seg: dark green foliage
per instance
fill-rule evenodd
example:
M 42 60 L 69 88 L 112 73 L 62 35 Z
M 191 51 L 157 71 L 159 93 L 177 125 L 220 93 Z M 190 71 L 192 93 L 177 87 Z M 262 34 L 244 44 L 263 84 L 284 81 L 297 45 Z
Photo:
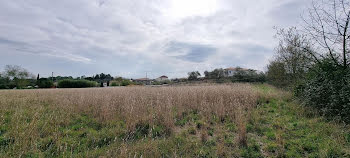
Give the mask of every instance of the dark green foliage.
M 132 139 L 136 139 L 134 140 L 140 139 L 146 137 L 149 133 L 150 129 L 150 125 L 147 123 L 143 123 L 141 122 L 137 124 L 135 128 L 135 131 L 131 132 Z
M 183 112 L 181 116 L 177 117 L 175 123 L 176 126 L 183 126 L 189 122 L 195 122 L 196 120 L 196 123 L 199 119 L 199 115 L 197 110 L 194 110 L 190 112 Z
M 112 81 L 110 85 L 113 86 L 127 86 L 132 84 L 132 82 L 131 81 L 127 79 L 117 78 L 116 80 Z
M 327 116 L 335 117 L 340 118 L 346 122 L 350 124 L 350 68 L 344 68 L 343 66 L 339 66 L 335 64 L 330 60 L 325 60 L 320 63 L 315 65 L 310 71 L 307 77 L 305 84 L 298 85 L 297 94 L 305 100 L 305 104 L 319 110 L 323 114 Z
M 78 80 L 64 79 L 66 80 L 62 80 L 58 82 L 58 87 L 61 88 L 81 88 L 92 87 L 96 87 L 97 85 L 97 83 L 93 81 L 83 80 Z
M 219 69 L 215 69 L 212 71 L 211 72 L 207 71 L 204 72 L 205 78 L 206 79 L 215 80 L 217 84 L 218 83 L 226 83 L 227 81 L 230 82 L 262 82 L 260 83 L 266 82 L 266 77 L 264 73 L 263 72 L 259 73 L 257 71 L 248 69 L 250 70 L 243 69 L 238 67 L 235 74 L 233 76 L 229 77 L 227 75 L 227 71 L 221 68 Z
M 215 69 L 211 72 L 205 71 L 204 74 L 206 79 L 220 79 L 225 77 L 225 69 L 224 71 L 221 67 L 220 69 Z
M 100 74 L 98 74 L 92 77 L 88 77 L 87 81 L 88 80 L 93 80 L 97 82 L 105 82 L 113 80 L 113 78 L 110 74 L 106 74 L 102 73 Z
M 256 142 L 252 142 L 252 145 L 250 145 L 244 150 L 243 151 L 241 155 L 242 157 L 247 158 L 261 158 L 263 157 L 261 153 L 260 152 L 260 147 Z
M 122 86 L 127 86 L 131 84 L 131 81 L 129 80 L 123 80 L 121 83 Z
M 170 130 L 163 126 L 159 125 L 154 125 L 151 130 L 152 138 L 155 138 L 165 136 L 170 134 Z
M 199 76 L 200 78 L 201 74 L 197 71 L 192 71 L 194 72 L 189 72 L 188 75 L 188 80 L 197 80 Z
M 110 84 L 112 87 L 117 86 L 119 85 L 115 82 L 113 82 Z
M 10 82 L 9 78 L 6 77 L 2 77 L 0 73 L 0 89 L 8 89 L 8 83 Z
M 285 68 L 285 64 L 281 62 L 277 61 L 273 61 L 268 65 L 267 78 L 268 82 L 273 85 L 279 87 L 285 87 L 289 86 L 290 82 L 290 80 L 288 77 L 288 75 Z
M 38 84 L 39 88 L 50 88 L 54 86 L 53 82 L 52 81 L 47 79 L 48 78 L 42 78 L 37 81 L 37 86 Z
M 232 82 L 258 82 L 262 83 L 266 82 L 266 77 L 264 73 L 257 73 L 256 71 L 252 70 L 247 71 L 239 70 L 238 70 L 236 74 L 232 77 L 231 78 Z
M 0 84 L 0 89 L 8 89 L 8 85 L 6 84 Z

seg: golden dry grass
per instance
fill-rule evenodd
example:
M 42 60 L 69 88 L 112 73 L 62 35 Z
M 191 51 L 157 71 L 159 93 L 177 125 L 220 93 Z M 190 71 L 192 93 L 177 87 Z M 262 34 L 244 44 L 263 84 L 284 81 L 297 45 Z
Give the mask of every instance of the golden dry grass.
M 142 146 L 142 149 L 137 149 L 137 140 L 169 138 L 181 134 L 185 130 L 193 128 L 191 133 L 204 143 L 208 141 L 214 136 L 220 137 L 219 130 L 215 131 L 214 134 L 208 134 L 217 123 L 234 123 L 237 127 L 237 136 L 234 143 L 242 146 L 246 146 L 246 124 L 250 109 L 256 105 L 258 94 L 250 84 L 232 84 L 230 85 L 210 85 L 166 87 L 129 87 L 107 88 L 73 89 L 20 90 L 10 90 L 0 91 L 0 119 L 1 127 L 0 132 L 2 154 L 6 156 L 66 156 L 79 155 L 83 157 L 93 153 L 98 156 L 105 155 L 114 156 L 119 155 L 124 157 L 145 155 L 151 151 L 150 156 L 159 153 L 163 156 L 168 153 L 154 149 L 151 141 L 146 141 L 146 145 Z M 184 150 L 169 146 L 168 152 L 177 155 L 185 155 L 180 153 Z M 215 149 L 222 150 L 223 140 L 215 145 Z M 131 141 L 135 145 L 129 145 Z

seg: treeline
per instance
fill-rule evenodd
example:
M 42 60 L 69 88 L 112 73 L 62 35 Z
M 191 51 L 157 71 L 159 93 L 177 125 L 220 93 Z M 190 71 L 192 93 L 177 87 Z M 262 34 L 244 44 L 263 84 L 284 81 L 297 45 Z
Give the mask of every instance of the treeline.
M 110 74 L 106 74 L 102 73 L 101 74 L 97 74 L 91 77 L 87 77 L 83 76 L 74 78 L 71 76 L 60 76 L 44 78 L 40 77 L 39 73 L 35 79 L 35 76 L 27 70 L 19 66 L 13 65 L 6 65 L 4 71 L 0 73 L 0 89 L 22 89 L 45 88 L 75 88 L 96 87 L 100 87 L 106 86 L 102 83 L 107 83 L 108 87 L 110 82 L 114 79 Z
M 262 83 L 266 82 L 266 76 L 264 72 L 259 72 L 255 70 L 249 69 L 245 69 L 238 67 L 237 67 L 232 75 L 229 75 L 227 70 L 220 68 L 215 69 L 212 71 L 205 71 L 204 74 L 204 78 L 200 78 L 201 74 L 197 71 L 191 72 L 188 73 L 188 80 L 190 81 L 203 80 L 211 80 L 216 82 L 217 83 L 236 82 L 258 82 Z
M 350 10 L 350 5 L 340 0 L 327 3 L 322 1 L 315 3 L 309 11 L 309 16 L 303 18 L 311 20 L 305 20 L 305 24 L 302 30 L 298 30 L 297 28 L 281 29 L 277 31 L 277 36 L 279 43 L 274 60 L 268 65 L 267 78 L 270 83 L 276 86 L 294 90 L 295 96 L 305 103 L 305 105 L 310 106 L 318 110 L 321 114 L 330 118 L 334 118 L 345 122 L 350 123 L 350 64 L 349 60 L 350 34 L 348 30 L 350 19 L 350 13 L 347 11 Z
M 33 87 L 36 85 L 36 81 L 34 78 L 34 76 L 25 69 L 21 68 L 20 66 L 16 66 L 6 65 L 5 68 L 4 72 L 0 73 L 0 89 L 5 89 L 22 88 Z
M 80 88 L 93 87 L 97 87 L 98 85 L 98 83 L 94 81 L 84 80 L 80 80 L 64 79 L 66 80 L 62 80 L 58 82 L 58 87 L 61 88 Z

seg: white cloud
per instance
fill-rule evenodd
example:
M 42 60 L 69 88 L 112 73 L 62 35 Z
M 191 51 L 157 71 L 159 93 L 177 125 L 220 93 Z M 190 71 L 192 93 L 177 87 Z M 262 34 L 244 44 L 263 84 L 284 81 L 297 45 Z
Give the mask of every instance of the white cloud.
M 311 0 L 254 0 L 250 1 L 232 0 L 134 0 L 127 1 L 121 0 L 62 0 L 58 1 L 42 0 L 31 1 L 15 0 L 8 1 L 1 0 L 0 13 L 0 20 L 4 22 L 0 24 L 0 55 L 4 57 L 0 61 L 0 66 L 7 64 L 15 64 L 20 61 L 22 66 L 27 66 L 33 67 L 35 72 L 50 71 L 54 69 L 63 73 L 69 73 L 66 61 L 79 68 L 76 76 L 80 75 L 107 72 L 113 75 L 123 74 L 127 77 L 142 77 L 146 71 L 155 76 L 164 74 L 173 77 L 180 77 L 192 70 L 198 70 L 202 71 L 218 67 L 233 66 L 241 66 L 263 70 L 273 52 L 273 48 L 276 43 L 273 37 L 274 33 L 273 26 L 279 26 L 283 27 L 297 24 L 302 8 Z M 33 66 L 45 63 L 45 61 L 53 58 L 63 61 L 43 66 Z M 26 53 L 25 58 L 32 58 L 37 60 L 5 60 L 15 56 L 20 59 L 22 53 Z M 171 43 L 180 43 L 177 47 L 184 47 L 177 49 L 168 49 Z

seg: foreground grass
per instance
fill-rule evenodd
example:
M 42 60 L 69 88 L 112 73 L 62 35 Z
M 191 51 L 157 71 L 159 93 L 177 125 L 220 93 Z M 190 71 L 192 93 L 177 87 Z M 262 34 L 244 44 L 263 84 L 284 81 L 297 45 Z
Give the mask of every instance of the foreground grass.
M 260 105 L 252 112 L 250 120 L 247 126 L 250 140 L 250 144 L 246 153 L 246 157 L 350 157 L 350 130 L 349 126 L 343 125 L 328 121 L 318 115 L 314 110 L 300 105 L 295 101 L 292 100 L 290 94 L 265 85 L 258 85 L 257 87 L 261 94 Z
M 114 157 L 222 157 L 240 156 L 240 146 L 245 144 L 246 138 L 245 127 L 247 118 L 246 113 L 256 105 L 257 95 L 251 85 L 220 85 L 167 87 L 154 88 L 146 87 L 133 87 L 97 89 L 71 89 L 12 91 L 0 91 L 0 157 L 97 157 L 101 156 Z
M 249 85 L 228 85 L 224 86 L 195 86 L 156 88 L 128 88 L 104 89 L 17 91 L 0 91 L 0 157 L 154 157 L 349 157 L 350 141 L 350 132 L 349 127 L 329 122 L 316 115 L 310 110 L 299 105 L 293 101 L 290 94 L 266 85 L 257 85 L 253 87 Z

